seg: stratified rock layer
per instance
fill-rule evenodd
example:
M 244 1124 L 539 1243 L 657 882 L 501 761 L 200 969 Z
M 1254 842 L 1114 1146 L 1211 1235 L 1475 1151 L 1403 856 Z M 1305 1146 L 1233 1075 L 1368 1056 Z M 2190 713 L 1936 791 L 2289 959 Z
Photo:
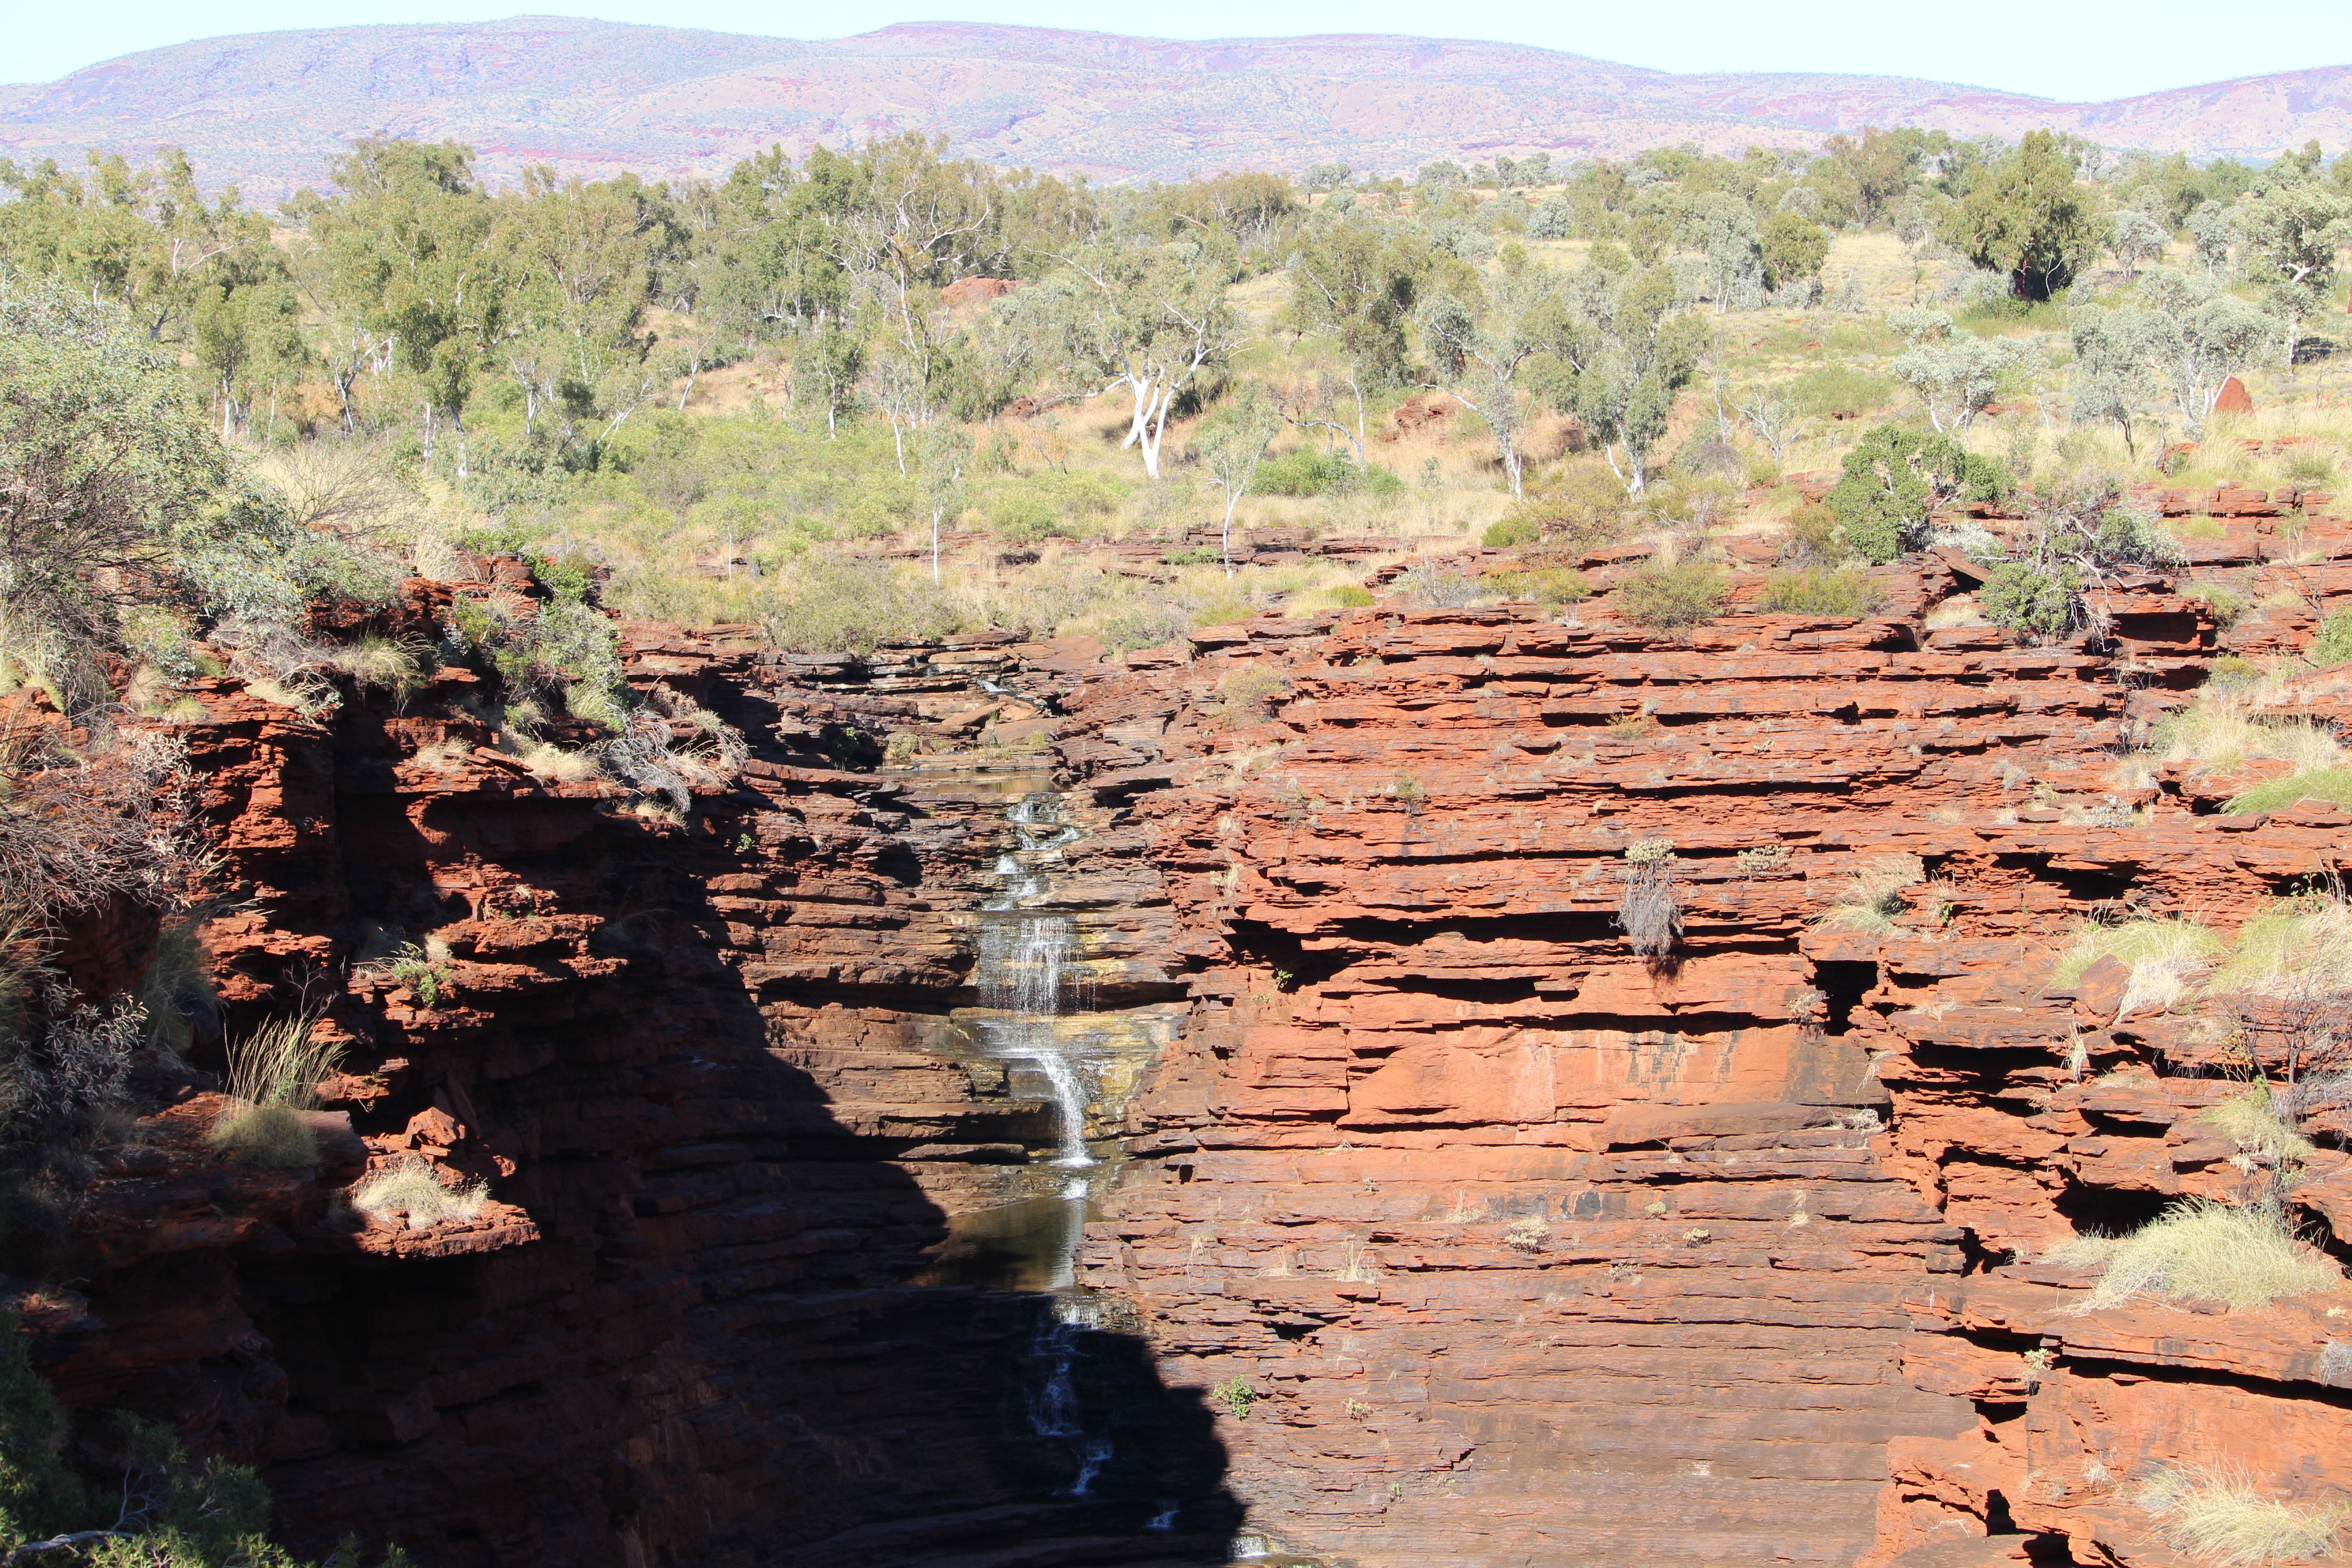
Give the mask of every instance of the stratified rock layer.
M 952 1268 L 955 1219 L 1035 1195 L 1055 1117 L 966 1037 L 971 912 L 1005 842 L 1005 805 L 1051 778 L 1049 755 L 1013 755 L 921 780 L 844 770 L 917 711 L 908 699 L 799 689 L 788 667 L 745 647 L 634 627 L 629 678 L 709 706 L 751 741 L 732 781 L 705 777 L 684 822 L 603 778 L 538 773 L 494 746 L 473 674 L 446 668 L 401 704 L 359 692 L 315 720 L 221 679 L 199 689 L 205 718 L 182 727 L 238 903 L 204 932 L 230 1036 L 300 1009 L 346 1048 L 334 1129 L 351 1152 L 334 1183 L 412 1160 L 491 1184 L 479 1216 L 405 1229 L 327 1203 L 320 1177 L 254 1174 L 202 1146 L 216 1100 L 186 1098 L 105 1172 L 86 1200 L 76 1289 L 29 1295 L 37 1356 L 75 1405 L 124 1405 L 173 1424 L 196 1449 L 262 1463 L 287 1539 L 316 1556 L 348 1531 L 439 1565 L 917 1562 L 987 1548 L 1080 1563 L 1222 1552 L 1232 1512 L 1200 1395 L 1162 1391 L 1135 1341 L 1093 1335 L 1088 1386 L 1124 1405 L 1125 1468 L 1073 1498 L 1077 1457 L 1033 1422 L 1044 1298 Z M 1106 1006 L 1131 1008 L 1143 1038 L 1181 988 L 1157 973 L 1150 875 L 1113 843 L 1078 863 L 1103 910 L 1087 923 Z M 1150 1514 L 1182 1505 L 1174 1530 L 1141 1531 Z
M 2199 1114 L 2231 1091 L 2221 1046 L 2124 1002 L 2116 965 L 2053 991 L 2051 964 L 2084 917 L 2185 910 L 2219 927 L 2338 865 L 2352 818 L 2311 800 L 2261 816 L 2218 809 L 2256 777 L 2139 766 L 2129 755 L 2221 653 L 2294 655 L 2352 595 L 2345 529 L 2230 490 L 2222 539 L 2192 541 L 2192 567 L 2268 608 L 2225 627 L 2167 575 L 2103 589 L 2105 640 L 2031 647 L 1955 607 L 1982 570 L 1944 555 L 1883 571 L 1881 613 L 1841 621 L 1758 615 L 1752 574 L 1724 616 L 1675 640 L 1586 614 L 1380 605 L 1316 620 L 1262 616 L 1140 654 L 987 638 L 866 658 L 762 655 L 731 637 L 630 628 L 629 679 L 711 709 L 751 742 L 740 766 L 695 784 L 687 816 L 499 751 L 476 676 L 445 668 L 403 707 L 360 692 L 315 719 L 217 679 L 186 738 L 240 898 L 205 933 L 230 1035 L 302 1008 L 348 1047 L 319 1178 L 251 1173 L 203 1147 L 212 1101 L 194 1083 L 92 1182 L 71 1289 L 18 1293 L 39 1360 L 76 1406 L 125 1405 L 173 1421 L 195 1447 L 262 1461 L 290 1538 L 314 1552 L 349 1529 L 443 1564 L 1118 1563 L 1223 1557 L 1232 1532 L 1366 1568 L 1549 1563 L 2177 1563 L 2134 1491 L 2164 1464 L 2221 1462 L 2313 1505 L 2352 1489 L 2343 1308 L 2321 1297 L 2237 1316 L 2152 1303 L 2081 1313 L 2088 1274 L 2031 1260 L 2080 1229 L 2130 1226 L 2179 1195 L 2242 1197 L 2254 1171 Z M 1105 1048 L 1085 1133 L 1124 1152 L 1079 1258 L 1099 1313 L 1068 1367 L 1107 1451 L 1097 1468 L 1036 1414 L 1057 1337 L 1035 1278 L 1007 1269 L 1061 1188 L 1054 1108 L 981 1037 L 971 931 L 1023 793 L 1052 787 L 1083 837 L 1055 888 Z M 367 1222 L 327 1200 L 362 1169 L 419 1160 L 489 1183 L 492 1201 L 468 1221 Z M 1620 919 L 1640 858 L 1664 855 L 1680 936 L 1664 958 L 1631 952 Z M 2294 1197 L 2323 1236 L 2352 1223 L 2352 1171 L 2323 1151 Z M 130 973 L 148 931 L 119 921 L 66 956 L 91 975 Z M 2316 719 L 2348 715 L 2342 669 L 2303 677 L 2292 700 Z M 880 768 L 886 736 L 984 749 Z M 450 590 L 415 584 L 402 616 L 430 617 Z M 2258 1006 L 2245 1037 L 2258 1059 L 2280 1036 Z
M 1958 560 L 1885 574 L 1885 610 L 1858 622 L 1738 614 L 1670 643 L 1597 614 L 1558 626 L 1521 611 L 1380 608 L 1346 614 L 1322 636 L 1271 617 L 1198 637 L 1189 669 L 1108 675 L 1079 688 L 1068 746 L 1108 797 L 1140 789 L 1196 973 L 1192 1022 L 1135 1105 L 1126 1179 L 1087 1243 L 1086 1279 L 1137 1304 L 1171 1381 L 1214 1386 L 1244 1419 L 1221 1422 L 1252 1521 L 1283 1546 L 1369 1563 L 1846 1562 L 1918 1550 L 2087 1562 L 2174 1560 L 2129 1496 L 2158 1463 L 2224 1459 L 2305 1501 L 2352 1486 L 2345 1408 L 2315 1386 L 2325 1319 L 2214 1320 L 2155 1304 L 2077 1321 L 2013 1256 L 2152 1215 L 2166 1194 L 2224 1191 L 2235 1144 L 2166 1136 L 2231 1089 L 2123 1026 L 2045 985 L 2078 921 L 2112 910 L 2189 910 L 2224 929 L 2343 854 L 2347 815 L 2313 802 L 2262 818 L 2212 815 L 2228 781 L 2131 778 L 2124 758 L 2222 645 L 2207 606 L 2152 577 L 2105 593 L 2109 642 L 2040 647 L 1977 623 L 1928 630 L 1923 613 L 1980 576 Z M 1616 917 L 1643 841 L 1669 841 L 1683 936 L 1664 963 L 1631 953 Z M 2343 564 L 2265 567 L 2322 609 L 2352 607 Z M 1227 700 L 1243 666 L 1278 671 L 1287 689 L 1263 710 Z M 2231 642 L 2294 644 L 2297 626 L 2255 618 Z M 2307 1216 L 2330 1220 L 2324 1180 L 2305 1187 Z M 2252 1333 L 2271 1359 L 2227 1348 Z

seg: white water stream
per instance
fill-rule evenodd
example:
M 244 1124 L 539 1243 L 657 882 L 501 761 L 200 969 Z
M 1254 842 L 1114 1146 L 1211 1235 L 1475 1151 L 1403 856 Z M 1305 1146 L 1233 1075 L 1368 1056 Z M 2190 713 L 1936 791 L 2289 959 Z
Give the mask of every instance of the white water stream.
M 1006 813 L 1018 847 L 995 863 L 1002 890 L 983 901 L 975 946 L 974 981 L 986 1016 L 971 1021 L 979 1045 L 992 1058 L 1034 1073 L 1046 1089 L 1056 1111 L 1056 1147 L 1051 1163 L 1061 1172 L 1051 1301 L 1040 1316 L 1032 1352 L 1038 1372 L 1028 1404 L 1033 1430 L 1066 1445 L 1078 1468 L 1066 1495 L 1084 1498 L 1114 1451 L 1109 1436 L 1088 1428 L 1075 1381 L 1081 1335 L 1097 1325 L 1097 1304 L 1075 1288 L 1075 1260 L 1091 1194 L 1089 1173 L 1098 1163 L 1086 1143 L 1087 1109 L 1093 1088 L 1088 1034 L 1065 1022 L 1087 1000 L 1083 972 L 1073 967 L 1076 931 L 1070 915 L 1049 908 L 1053 873 L 1066 867 L 1064 847 L 1080 837 L 1080 829 L 1060 822 L 1058 796 L 1042 791 L 1025 796 Z

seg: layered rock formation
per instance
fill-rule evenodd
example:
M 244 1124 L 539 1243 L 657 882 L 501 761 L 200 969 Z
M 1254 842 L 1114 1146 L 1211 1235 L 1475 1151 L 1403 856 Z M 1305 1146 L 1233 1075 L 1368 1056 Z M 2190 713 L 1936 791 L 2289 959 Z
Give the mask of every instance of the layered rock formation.
M 317 1178 L 256 1173 L 202 1146 L 216 1102 L 195 1082 L 110 1161 L 83 1203 L 72 1288 L 20 1291 L 40 1362 L 75 1405 L 125 1405 L 172 1424 L 195 1449 L 262 1463 L 289 1542 L 318 1554 L 348 1531 L 437 1564 L 916 1562 L 1013 1542 L 1076 1561 L 1222 1552 L 1232 1515 L 1200 1398 L 1163 1391 L 1139 1345 L 1103 1333 L 1088 1378 L 1123 1407 L 1128 1457 L 1187 1518 L 1143 1533 L 1142 1503 L 1068 1495 L 1077 1458 L 1032 1421 L 1045 1303 L 954 1225 L 1034 1196 L 1058 1134 L 1051 1107 L 973 1043 L 970 914 L 1008 839 L 1003 810 L 1051 759 L 1013 752 L 920 777 L 847 771 L 929 706 L 970 704 L 969 677 L 941 667 L 831 694 L 794 685 L 791 667 L 743 646 L 635 627 L 626 650 L 630 679 L 718 714 L 751 741 L 740 763 L 672 771 L 689 812 L 599 777 L 537 773 L 498 748 L 478 676 L 446 666 L 404 700 L 359 691 L 315 719 L 225 678 L 199 687 L 203 719 L 178 726 L 226 853 L 230 909 L 204 936 L 230 1037 L 305 1009 L 346 1047 L 327 1170 Z M 1171 987 L 1149 968 L 1161 941 L 1115 842 L 1091 859 L 1103 998 L 1148 1043 Z M 373 1222 L 328 1196 L 362 1171 L 415 1162 L 489 1182 L 493 1199 L 471 1220 Z M 450 590 L 418 585 L 392 632 L 426 626 Z M 681 721 L 667 740 L 689 754 L 702 729 Z
M 2106 590 L 2105 641 L 2039 647 L 1958 615 L 1976 568 L 1930 556 L 1883 572 L 1884 607 L 1858 621 L 1734 613 L 1669 640 L 1587 609 L 1374 607 L 1316 620 L 1263 616 L 1139 655 L 995 640 L 853 658 L 782 659 L 730 637 L 629 628 L 629 679 L 672 714 L 677 790 L 551 772 L 499 749 L 480 676 L 446 667 L 404 702 L 359 691 L 314 718 L 220 679 L 184 735 L 239 898 L 205 932 L 229 1035 L 306 1008 L 348 1048 L 321 1176 L 257 1175 L 202 1147 L 208 1085 L 194 1079 L 91 1187 L 75 1286 L 23 1294 L 40 1359 L 74 1403 L 165 1415 L 197 1447 L 263 1461 L 291 1539 L 314 1552 L 351 1528 L 439 1563 L 1113 1563 L 1276 1549 L 1350 1563 L 2177 1561 L 2131 1489 L 2163 1462 L 2229 1461 L 2307 1502 L 2345 1489 L 2347 1351 L 2326 1300 L 2231 1317 L 2159 1304 L 2076 1313 L 2088 1275 L 2030 1261 L 2061 1237 L 2142 1220 L 2177 1194 L 2238 1195 L 2248 1170 L 2195 1114 L 2231 1089 L 2223 1045 L 2121 1004 L 2113 965 L 2054 992 L 2048 976 L 2076 921 L 2113 910 L 2191 910 L 2219 927 L 2336 866 L 2351 820 L 2313 802 L 2259 816 L 2216 810 L 2247 781 L 2135 767 L 2128 753 L 2223 652 L 2290 653 L 2352 597 L 2352 545 L 2257 497 L 2189 571 L 2299 604 L 2223 626 L 2169 576 Z M 1035 1064 L 997 1049 L 974 969 L 985 905 L 1025 861 L 1007 808 L 1041 790 L 1076 830 L 1036 904 L 1069 922 L 1072 1029 L 1085 1031 L 1095 1214 L 1078 1257 L 1085 1317 L 1049 1310 L 1071 1133 Z M 415 1160 L 490 1184 L 478 1217 L 402 1228 L 329 1202 L 360 1169 Z M 1620 915 L 1645 862 L 1680 913 L 1671 957 L 1631 952 Z M 2294 1196 L 2340 1233 L 2352 1179 L 2323 1151 Z M 1087 1410 L 1086 1453 L 1039 1409 L 1056 1377 Z M 433 622 L 452 588 L 415 585 L 401 625 Z M 84 943 L 127 970 L 142 932 Z M 745 737 L 743 753 L 712 754 L 707 712 Z M 2304 707 L 2336 717 L 2344 695 L 2318 677 Z
M 2316 1385 L 2330 1333 L 2326 1304 L 2240 1327 L 2163 1305 L 2065 1317 L 2069 1276 L 2007 1261 L 2076 1231 L 2149 1218 L 2168 1194 L 2221 1189 L 2235 1143 L 2174 1133 L 2225 1092 L 2214 1051 L 2114 1023 L 2115 999 L 2049 993 L 2047 975 L 2079 921 L 2117 909 L 2190 911 L 2221 927 L 2338 864 L 2347 816 L 2312 802 L 2263 818 L 2209 814 L 2244 780 L 2130 780 L 2124 755 L 2225 646 L 2281 652 L 2352 595 L 2339 530 L 2275 539 L 2263 521 L 2200 552 L 2307 605 L 2221 635 L 2206 604 L 2150 577 L 2105 595 L 2109 643 L 2039 648 L 1980 624 L 1927 630 L 1922 612 L 1973 584 L 1942 562 L 1890 575 L 1883 614 L 1861 622 L 1736 615 L 1666 645 L 1598 611 L 1561 626 L 1506 609 L 1359 611 L 1317 637 L 1271 619 L 1203 639 L 1181 691 L 1153 670 L 1088 682 L 1071 700 L 1141 756 L 1096 758 L 1106 793 L 1167 768 L 1188 782 L 1144 797 L 1198 971 L 1192 1022 L 1134 1111 L 1134 1165 L 1089 1241 L 1087 1279 L 1139 1303 L 1171 1379 L 1248 1390 L 1247 1418 L 1223 1427 L 1252 1519 L 1282 1545 L 1371 1563 L 1655 1561 L 2019 1558 L 2172 1562 L 2130 1491 L 2156 1462 L 2231 1461 L 2288 1497 L 2323 1502 L 2346 1486 L 2343 1403 Z M 1684 937 L 1664 964 L 1633 956 L 1616 921 L 1635 845 L 1669 841 Z M 1262 715 L 1219 700 L 1242 666 L 1279 671 L 1287 692 Z M 2309 1218 L 2343 1216 L 2326 1175 L 2300 1191 Z M 1887 906 L 1846 930 L 1816 918 L 1838 900 Z M 1171 721 L 1154 747 L 1135 741 L 1137 710 Z

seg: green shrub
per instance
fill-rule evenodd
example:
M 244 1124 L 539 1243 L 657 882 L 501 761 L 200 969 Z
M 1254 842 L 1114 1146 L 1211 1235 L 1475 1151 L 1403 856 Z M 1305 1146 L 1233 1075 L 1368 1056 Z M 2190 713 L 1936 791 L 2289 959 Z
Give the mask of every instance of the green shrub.
M 1759 605 L 1765 612 L 1827 616 L 1858 617 L 1871 614 L 1884 600 L 1884 589 L 1858 569 L 1810 569 L 1771 573 Z
M 1643 504 L 1629 497 L 1621 483 L 1604 468 L 1575 468 L 1529 489 L 1490 530 L 1489 542 L 1496 542 L 1492 531 L 1502 529 L 1512 541 L 1531 543 L 1552 541 L 1577 551 L 1613 542 L 1628 531 L 1645 510 Z
M 1212 545 L 1172 548 L 1162 552 L 1161 563 L 1175 565 L 1203 564 L 1215 564 L 1223 562 L 1223 554 L 1219 547 Z
M 0 1552 L 24 1563 L 120 1568 L 160 1564 L 181 1568 L 296 1568 L 297 1560 L 266 1538 L 271 1495 L 251 1468 L 215 1458 L 193 1466 L 167 1430 L 122 1414 L 114 1424 L 122 1471 L 95 1485 L 78 1473 L 66 1456 L 89 1453 L 95 1432 L 85 1431 L 81 1442 L 50 1384 L 29 1363 L 28 1342 L 13 1313 L 0 1315 Z M 28 1552 L 26 1546 L 86 1531 L 93 1537 L 71 1546 Z M 406 1555 L 394 1547 L 383 1559 L 384 1568 L 409 1568 Z M 340 1559 L 356 1566 L 356 1550 Z
M 1801 411 L 1822 417 L 1842 415 L 1851 418 L 1872 413 L 1885 406 L 1895 395 L 1895 384 L 1888 378 L 1845 367 L 1824 367 L 1805 373 L 1791 383 L 1791 392 Z
M 1038 495 L 1014 492 L 999 496 L 989 502 L 984 512 L 990 531 L 1005 544 L 1018 546 L 1034 545 L 1049 539 L 1070 537 L 1071 530 L 1050 504 Z
M 1483 580 L 1486 586 L 1510 598 L 1531 600 L 1547 607 L 1582 602 L 1594 595 L 1593 583 L 1582 573 L 1571 568 L 1554 566 L 1486 575 Z
M 1855 552 L 1874 563 L 1890 562 L 1924 542 L 1931 509 L 1950 497 L 1981 500 L 2000 500 L 2008 490 L 2007 474 L 1997 462 L 1968 452 L 1948 438 L 1894 425 L 1882 425 L 1873 428 L 1843 460 L 1843 475 L 1824 499 Z
M 244 1163 L 266 1169 L 285 1170 L 316 1167 L 322 1157 L 316 1134 L 298 1112 L 282 1106 L 243 1105 L 225 1111 L 205 1136 L 206 1144 Z
M 1979 605 L 1988 622 L 2011 631 L 2043 637 L 2062 636 L 2076 624 L 2080 611 L 2079 579 L 2072 563 L 2063 563 L 2052 573 L 2025 563 L 2009 563 L 1994 567 L 1979 595 Z
M 2352 660 L 2352 611 L 2328 616 L 2318 628 L 2306 656 L 2314 666 L 2328 666 Z
M 1542 537 L 1542 528 L 1533 518 L 1516 512 L 1489 525 L 1483 534 L 1483 543 L 1488 548 L 1517 548 L 1536 544 Z
M 535 554 L 529 558 L 535 580 L 559 602 L 580 604 L 587 600 L 594 586 L 593 565 L 586 558 L 574 554 L 555 555 Z
M 1611 600 L 1629 622 L 1658 629 L 1681 630 L 1714 617 L 1729 588 L 1729 581 L 1719 570 L 1695 560 L 1667 565 L 1652 564 L 1635 571 L 1612 591 Z
M 1780 562 L 1791 566 L 1832 566 L 1852 558 L 1853 552 L 1835 516 L 1821 504 L 1807 502 L 1792 512 L 1779 533 Z
M 1363 479 L 1351 457 L 1304 448 L 1268 457 L 1259 464 L 1251 488 L 1262 495 L 1304 497 L 1352 493 Z
M 2182 583 L 2176 591 L 2182 596 L 2202 600 L 2207 604 L 2217 622 L 2225 626 L 2234 624 L 2251 608 L 2252 601 L 2246 595 L 2216 584 L 2196 583 Z
M 1370 607 L 1376 602 L 1375 597 L 1369 590 L 1358 584 L 1341 584 L 1323 591 L 1323 595 L 1334 607 L 1353 608 Z

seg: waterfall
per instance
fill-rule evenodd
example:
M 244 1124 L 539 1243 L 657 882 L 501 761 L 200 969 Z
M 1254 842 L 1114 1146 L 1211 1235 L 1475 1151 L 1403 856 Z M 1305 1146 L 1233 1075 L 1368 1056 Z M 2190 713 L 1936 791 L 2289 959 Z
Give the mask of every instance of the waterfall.
M 1108 1435 L 1088 1429 L 1075 1382 L 1083 1334 L 1098 1326 L 1095 1302 L 1074 1288 L 1075 1262 L 1092 1192 L 1088 1173 L 1099 1165 L 1086 1143 L 1090 1091 L 1087 1034 L 1065 1026 L 1066 1015 L 1090 1000 L 1082 972 L 1073 967 L 1077 929 L 1070 914 L 1051 908 L 1053 873 L 1066 864 L 1063 848 L 1081 837 L 1079 828 L 1061 822 L 1059 796 L 1042 790 L 1021 798 L 1005 815 L 1018 847 L 994 862 L 1001 890 L 982 901 L 975 942 L 974 981 L 984 1015 L 971 1020 L 976 1041 L 987 1055 L 1037 1075 L 1055 1109 L 1055 1149 L 1050 1163 L 1060 1171 L 1053 1295 L 1042 1307 L 1032 1346 L 1033 1383 L 1028 1412 L 1033 1431 L 1066 1446 L 1077 1468 L 1064 1495 L 1085 1498 L 1115 1449 Z
M 1076 925 L 1068 914 L 1029 907 L 1050 894 L 1048 866 L 1061 864 L 1063 847 L 1079 837 L 1079 829 L 1060 823 L 1058 797 L 1042 792 L 1023 797 L 1006 815 L 1021 848 L 1000 858 L 994 869 L 1004 888 L 982 903 L 974 972 L 982 1006 L 1005 1016 L 976 1021 L 982 1048 L 994 1058 L 1032 1068 L 1045 1079 L 1057 1110 L 1059 1147 L 1054 1163 L 1076 1170 L 1095 1164 L 1085 1142 L 1088 1089 L 1077 1052 L 1063 1038 L 1058 1025 L 1066 1000 L 1079 1000 L 1066 974 L 1075 948 Z

